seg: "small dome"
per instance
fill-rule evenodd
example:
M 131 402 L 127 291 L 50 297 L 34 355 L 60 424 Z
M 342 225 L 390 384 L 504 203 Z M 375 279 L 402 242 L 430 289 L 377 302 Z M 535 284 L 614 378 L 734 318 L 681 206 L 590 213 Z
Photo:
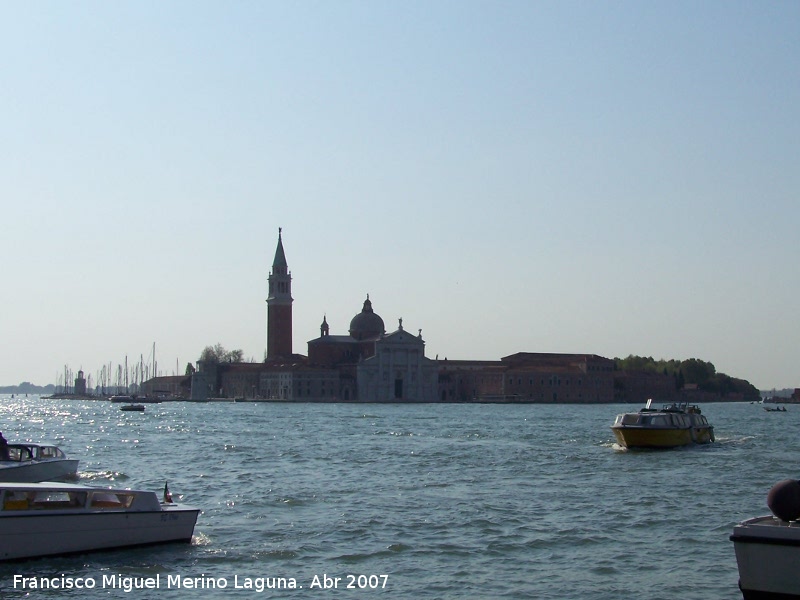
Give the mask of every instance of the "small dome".
M 351 321 L 349 330 L 350 336 L 358 340 L 376 338 L 385 333 L 385 328 L 383 320 L 380 316 L 373 312 L 372 305 L 368 295 L 365 301 L 361 312 L 354 317 Z

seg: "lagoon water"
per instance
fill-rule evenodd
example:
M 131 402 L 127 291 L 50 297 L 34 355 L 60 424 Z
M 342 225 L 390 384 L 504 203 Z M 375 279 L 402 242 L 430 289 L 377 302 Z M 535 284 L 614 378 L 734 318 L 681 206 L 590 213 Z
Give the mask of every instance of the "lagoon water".
M 69 401 L 1 396 L 0 427 L 8 440 L 54 441 L 80 462 L 80 481 L 88 484 L 162 490 L 166 480 L 176 499 L 202 508 L 192 543 L 0 564 L 0 598 L 156 598 L 295 597 L 485 599 L 676 600 L 740 599 L 735 558 L 729 536 L 736 521 L 767 512 L 766 494 L 775 481 L 798 476 L 800 407 L 790 406 L 786 413 L 769 413 L 752 404 L 706 404 L 702 409 L 716 428 L 716 444 L 670 451 L 624 451 L 614 444 L 610 426 L 617 413 L 640 408 L 627 405 L 408 405 L 248 403 L 166 403 L 148 406 L 144 413 L 119 411 L 119 405 L 101 401 Z M 14 575 L 42 578 L 92 578 L 94 590 L 34 590 L 14 587 Z M 159 576 L 159 589 L 125 590 L 102 585 L 104 575 L 138 581 Z M 269 589 L 269 578 L 294 579 L 300 590 Z M 199 588 L 167 586 L 168 578 L 192 578 Z M 316 576 L 321 586 L 339 579 L 336 589 L 311 588 Z

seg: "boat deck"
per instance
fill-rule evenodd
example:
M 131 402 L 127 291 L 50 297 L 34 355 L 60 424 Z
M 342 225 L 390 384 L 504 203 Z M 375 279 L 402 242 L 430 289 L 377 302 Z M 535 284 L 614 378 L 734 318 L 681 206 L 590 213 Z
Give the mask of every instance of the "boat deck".
M 771 515 L 767 515 L 749 519 L 740 523 L 734 527 L 733 535 L 731 537 L 732 541 L 748 542 L 747 541 L 757 542 L 761 540 L 790 545 L 800 545 L 800 521 L 783 521 Z

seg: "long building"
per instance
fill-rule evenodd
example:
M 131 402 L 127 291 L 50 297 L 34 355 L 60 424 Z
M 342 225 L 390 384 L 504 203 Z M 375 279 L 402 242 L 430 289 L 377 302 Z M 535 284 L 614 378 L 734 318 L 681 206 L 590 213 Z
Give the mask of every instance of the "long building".
M 191 382 L 191 398 L 198 401 L 216 397 L 263 401 L 338 402 L 537 402 L 602 403 L 615 401 L 614 360 L 591 354 L 562 354 L 519 352 L 494 361 L 472 360 L 433 360 L 425 356 L 425 343 L 420 329 L 416 335 L 406 330 L 400 318 L 395 329 L 387 334 L 383 318 L 374 311 L 371 299 L 367 296 L 360 311 L 351 320 L 347 334 L 331 334 L 327 318 L 323 316 L 319 336 L 307 342 L 307 355 L 295 354 L 292 349 L 292 280 L 279 228 L 276 251 L 268 279 L 266 357 L 263 363 L 199 363 Z

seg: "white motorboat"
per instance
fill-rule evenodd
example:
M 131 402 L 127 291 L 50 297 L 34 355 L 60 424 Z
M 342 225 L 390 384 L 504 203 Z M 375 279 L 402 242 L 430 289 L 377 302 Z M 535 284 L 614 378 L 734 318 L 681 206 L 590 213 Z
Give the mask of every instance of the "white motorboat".
M 79 460 L 67 458 L 63 451 L 56 446 L 31 443 L 15 443 L 8 444 L 9 460 L 0 460 L 0 482 L 29 482 L 56 481 L 76 477 Z
M 173 542 L 190 542 L 199 512 L 197 508 L 174 504 L 165 485 L 165 502 L 160 502 L 156 492 L 103 488 L 61 483 L 0 483 L 0 560 L 13 560 Z
M 800 482 L 793 480 L 785 480 L 773 486 L 768 495 L 768 505 L 773 514 L 748 519 L 736 525 L 730 538 L 734 545 L 739 575 L 739 586 L 744 600 L 787 599 L 800 600 L 800 529 Z

